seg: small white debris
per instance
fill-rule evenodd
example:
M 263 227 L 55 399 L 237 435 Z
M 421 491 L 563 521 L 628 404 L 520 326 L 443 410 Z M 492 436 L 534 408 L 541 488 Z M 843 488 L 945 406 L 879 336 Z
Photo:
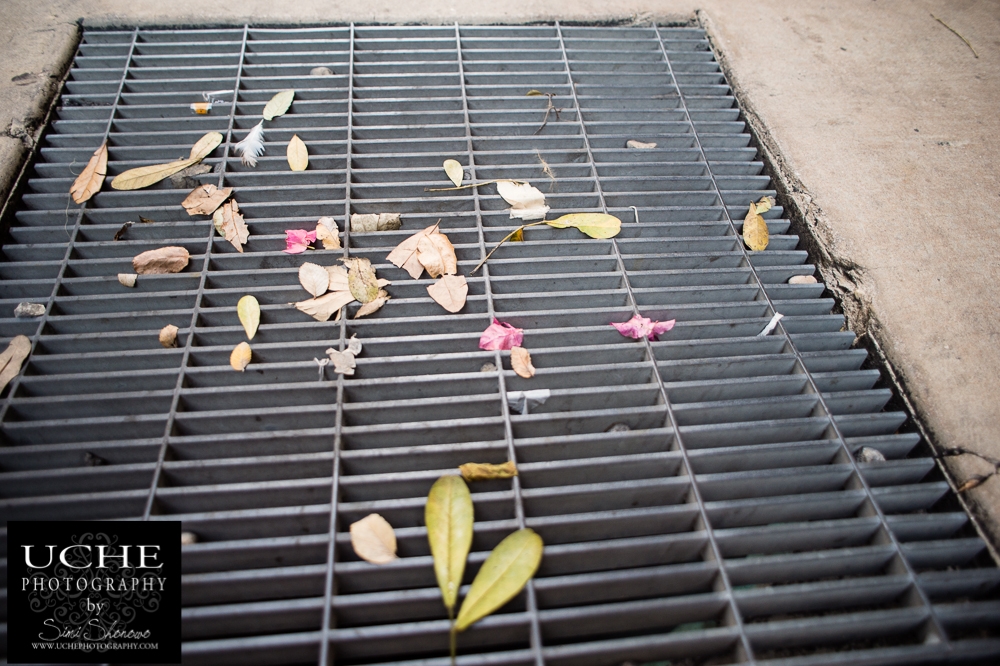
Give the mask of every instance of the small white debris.
M 538 390 L 520 391 L 511 391 L 507 392 L 507 400 L 510 408 L 520 414 L 527 414 L 529 409 L 545 403 L 551 395 L 550 389 L 536 389 Z
M 192 532 L 181 532 L 181 545 L 190 545 L 194 544 L 198 542 L 198 538 L 196 534 Z
M 14 316 L 18 318 L 26 318 L 42 316 L 45 312 L 45 306 L 37 303 L 23 302 L 17 305 L 14 311 Z
M 789 284 L 815 284 L 819 281 L 813 275 L 798 275 L 790 278 L 788 281 Z
M 773 316 L 769 322 L 765 327 L 758 335 L 758 337 L 764 337 L 771 333 L 776 327 L 778 323 L 783 317 L 784 315 L 776 312 Z
M 132 288 L 136 287 L 136 283 L 138 275 L 136 274 L 121 273 L 117 276 L 119 282 L 124 286 Z
M 882 452 L 877 449 L 870 447 L 862 447 L 856 452 L 855 457 L 858 463 L 869 463 L 884 462 L 887 460 Z
M 628 148 L 643 150 L 649 150 L 657 148 L 657 143 L 653 142 L 647 143 L 635 140 L 628 140 L 626 144 Z
M 309 72 L 311 76 L 331 76 L 335 73 L 329 68 L 324 66 L 321 66 L 313 68 Z

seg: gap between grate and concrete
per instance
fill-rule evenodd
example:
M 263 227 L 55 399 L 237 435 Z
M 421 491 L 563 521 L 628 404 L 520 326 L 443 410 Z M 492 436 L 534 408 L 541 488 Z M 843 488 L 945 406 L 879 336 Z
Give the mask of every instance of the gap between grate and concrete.
M 619 7 L 597 2 L 507 2 L 502 7 L 444 2 L 400 3 L 381 0 L 364 4 L 302 0 L 294 4 L 240 0 L 154 2 L 7 0 L 0 37 L 0 192 L 5 196 L 30 147 L 78 38 L 78 20 L 87 26 L 299 25 L 356 22 L 383 23 L 519 23 L 557 19 L 578 22 L 633 21 L 665 24 L 698 21 L 707 29 L 750 122 L 787 191 L 786 207 L 795 210 L 816 241 L 812 251 L 828 285 L 841 297 L 852 329 L 881 349 L 896 371 L 932 439 L 940 448 L 961 447 L 1000 458 L 1000 401 L 996 398 L 1000 373 L 1000 243 L 992 213 L 1000 203 L 1000 168 L 994 158 L 1000 147 L 1000 120 L 994 110 L 1000 91 L 1000 12 L 992 2 L 825 2 L 688 0 L 636 1 Z M 1000 479 L 992 479 L 965 495 L 996 541 L 1000 530 Z M 970 455 L 947 460 L 957 482 L 991 468 Z M 978 56 L 967 45 L 934 15 L 968 39 Z

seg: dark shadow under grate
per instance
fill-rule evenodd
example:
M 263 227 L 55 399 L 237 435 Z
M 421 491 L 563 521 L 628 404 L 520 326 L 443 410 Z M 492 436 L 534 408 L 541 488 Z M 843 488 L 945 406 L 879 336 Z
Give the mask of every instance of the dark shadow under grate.
M 4 244 L 0 271 L 2 344 L 18 333 L 31 337 L 34 351 L 0 407 L 0 515 L 6 520 L 119 518 L 181 521 L 200 541 L 184 548 L 184 663 L 447 664 L 447 620 L 437 591 L 422 522 L 424 498 L 433 480 L 462 463 L 517 460 L 520 478 L 474 485 L 477 524 L 468 580 L 496 542 L 520 525 L 533 527 L 547 543 L 540 573 L 516 600 L 460 637 L 460 664 L 582 666 L 639 663 L 899 664 L 997 660 L 1000 576 L 929 457 L 917 456 L 918 436 L 899 431 L 906 415 L 882 411 L 889 398 L 819 284 L 788 284 L 789 277 L 814 273 L 779 206 L 766 214 L 772 242 L 765 252 L 747 253 L 737 235 L 750 201 L 774 192 L 701 29 L 556 26 L 87 31 Z M 427 297 L 426 286 L 384 261 L 390 248 L 440 217 L 466 274 L 514 226 L 494 188 L 427 194 L 446 183 L 441 163 L 458 159 L 472 179 L 525 178 L 544 191 L 554 213 L 607 210 L 625 222 L 616 240 L 590 240 L 572 230 L 532 229 L 523 243 L 505 245 L 474 278 L 465 310 L 449 316 Z M 306 297 L 296 277 L 303 259 L 333 265 L 340 251 L 284 255 L 284 229 L 312 228 L 320 216 L 401 212 L 402 231 L 344 235 L 347 254 L 369 258 L 393 283 L 389 305 L 370 318 L 319 324 L 286 304 Z M 70 183 L 102 140 L 110 143 L 109 177 L 137 166 L 176 159 L 209 129 L 226 136 L 199 182 L 233 186 L 252 233 L 244 254 L 237 253 L 203 217 L 189 219 L 179 204 L 187 192 L 164 183 L 135 193 L 105 190 L 80 208 L 67 202 Z M 401 560 L 378 568 L 355 558 L 347 534 L 348 524 L 375 511 L 397 528 Z M 523 328 L 539 374 L 527 381 L 511 373 L 508 353 L 479 351 L 476 340 L 494 316 Z M 230 148 L 250 130 L 273 93 L 296 90 L 291 113 L 266 124 L 267 152 L 255 169 L 244 167 Z M 117 283 L 135 254 L 164 245 L 184 245 L 193 261 L 181 274 L 142 277 L 133 291 Z M 234 306 L 248 292 L 264 307 L 252 364 L 244 374 L 229 369 L 228 354 L 244 337 Z M 354 377 L 317 376 L 316 358 L 356 333 L 365 345 Z M 659 341 L 630 341 L 608 326 L 636 314 L 679 323 Z M 506 392 L 549 388 L 549 400 L 524 415 L 507 406 Z M 290 173 L 283 152 L 293 133 L 310 146 L 310 170 Z M 547 98 L 524 96 L 530 88 L 553 93 L 562 113 L 538 133 Z M 14 319 L 10 313 L 21 300 L 45 304 L 42 319 Z M 188 106 L 213 90 L 221 101 L 208 116 L 193 116 Z M 180 327 L 179 349 L 161 349 L 156 334 L 167 323 Z M 882 451 L 887 462 L 858 464 L 853 454 L 864 445 Z M 757 336 L 776 310 L 786 316 L 772 335 Z M 157 222 L 136 224 L 116 243 L 116 230 L 141 215 Z M 629 139 L 657 143 L 653 150 L 626 149 Z M 333 76 L 309 76 L 317 65 L 331 68 Z

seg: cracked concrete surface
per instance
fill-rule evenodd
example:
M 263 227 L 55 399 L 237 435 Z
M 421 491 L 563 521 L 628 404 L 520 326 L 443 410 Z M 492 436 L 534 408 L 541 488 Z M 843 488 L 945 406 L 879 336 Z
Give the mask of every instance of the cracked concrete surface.
M 698 19 L 707 29 L 765 152 L 781 179 L 786 202 L 815 240 L 811 247 L 825 281 L 840 298 L 855 332 L 872 336 L 892 364 L 927 430 L 940 448 L 963 447 L 1000 459 L 1000 238 L 994 216 L 1000 205 L 1000 113 L 1000 4 L 986 0 L 927 1 L 883 0 L 635 0 L 613 5 L 592 0 L 510 0 L 504 3 L 459 4 L 450 0 L 394 1 L 299 0 L 292 6 L 267 0 L 176 0 L 166 3 L 143 0 L 6 0 L 0 40 L 0 194 L 5 192 L 30 146 L 57 77 L 72 54 L 79 17 L 85 26 L 143 26 L 342 23 L 346 22 L 413 23 L 637 20 L 666 23 Z M 1000 535 L 1000 477 L 964 494 L 974 512 L 984 518 L 996 544 Z M 988 471 L 989 464 L 968 455 L 946 461 L 958 481 Z M 978 59 L 963 41 L 932 17 L 934 13 L 974 45 Z

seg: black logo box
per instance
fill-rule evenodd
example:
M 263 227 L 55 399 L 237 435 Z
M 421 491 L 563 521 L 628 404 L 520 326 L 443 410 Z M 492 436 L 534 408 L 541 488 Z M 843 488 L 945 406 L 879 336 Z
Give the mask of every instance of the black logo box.
M 180 522 L 56 521 L 9 521 L 8 526 L 8 631 L 7 658 L 9 663 L 146 663 L 175 664 L 181 661 L 181 566 Z

